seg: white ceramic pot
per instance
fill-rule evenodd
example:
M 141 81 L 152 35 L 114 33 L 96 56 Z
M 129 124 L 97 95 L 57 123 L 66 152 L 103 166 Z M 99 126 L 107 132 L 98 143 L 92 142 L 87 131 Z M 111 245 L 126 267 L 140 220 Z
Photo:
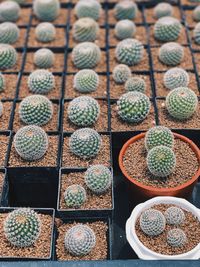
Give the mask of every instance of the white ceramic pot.
M 194 248 L 190 251 L 189 252 L 177 255 L 166 255 L 157 253 L 144 246 L 142 242 L 139 239 L 136 234 L 135 227 L 136 222 L 141 213 L 142 212 L 147 209 L 150 208 L 155 205 L 160 204 L 170 204 L 178 206 L 192 213 L 200 220 L 200 209 L 197 208 L 189 202 L 184 199 L 173 197 L 156 197 L 147 201 L 136 206 L 133 210 L 131 215 L 127 221 L 126 224 L 126 237 L 130 245 L 140 259 L 147 260 L 176 260 L 191 259 L 195 260 L 200 258 L 200 243 Z

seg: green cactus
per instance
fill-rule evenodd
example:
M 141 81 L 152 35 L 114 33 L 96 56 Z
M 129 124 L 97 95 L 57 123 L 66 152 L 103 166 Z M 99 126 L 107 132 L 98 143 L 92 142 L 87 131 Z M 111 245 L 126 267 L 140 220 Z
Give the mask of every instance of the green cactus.
M 42 21 L 54 21 L 58 16 L 60 12 L 60 4 L 59 0 L 34 0 L 33 5 L 34 15 L 35 13 L 36 17 Z
M 37 40 L 43 43 L 47 43 L 53 41 L 55 39 L 56 33 L 56 29 L 54 25 L 48 22 L 44 22 L 39 24 L 38 25 L 35 30 L 35 33 Z
M 11 45 L 7 44 L 0 44 L 0 69 L 3 70 L 11 68 L 16 64 L 17 60 L 17 53 L 15 49 Z
M 193 11 L 193 19 L 198 22 L 200 21 L 200 6 L 197 6 Z
M 180 247 L 184 246 L 187 241 L 187 237 L 183 230 L 176 228 L 174 229 L 172 229 L 168 231 L 167 236 L 167 241 L 168 245 L 170 245 L 172 247 Z
M 55 56 L 53 52 L 49 49 L 45 48 L 42 48 L 38 50 L 34 53 L 34 64 L 39 68 L 44 69 L 51 68 L 54 64 L 55 60 Z
M 9 1 L 5 1 L 0 4 L 0 21 L 3 22 L 9 22 L 7 21 L 16 22 L 20 15 L 20 5 L 15 2 L 11 1 L 7 0 Z
M 132 77 L 128 79 L 125 84 L 125 90 L 129 92 L 130 91 L 135 91 L 143 93 L 145 93 L 146 87 L 146 83 L 143 78 L 137 77 Z
M 193 36 L 194 40 L 197 45 L 200 45 L 200 22 L 198 23 L 197 23 L 193 31 Z
M 173 90 L 167 95 L 166 100 L 166 107 L 170 115 L 174 118 L 180 120 L 185 120 L 190 118 L 195 112 L 197 108 L 198 104 L 198 99 L 195 93 L 190 89 L 186 87 L 180 87 Z
M 164 64 L 168 66 L 175 66 L 180 64 L 184 57 L 184 50 L 182 46 L 180 44 L 172 42 L 170 42 L 161 46 L 161 47 L 159 50 L 159 60 Z
M 6 81 L 4 76 L 0 71 L 0 94 L 3 90 L 4 92 L 4 90 L 6 86 Z
M 164 214 L 166 219 L 167 224 L 172 225 L 179 225 L 183 223 L 185 219 L 185 215 L 182 209 L 181 208 L 174 206 L 169 207 L 167 210 L 166 210 Z
M 165 229 L 166 225 L 166 221 L 164 215 L 159 211 L 155 209 L 151 208 L 147 210 L 146 210 L 141 213 L 139 221 L 140 223 L 140 227 L 141 229 L 146 235 L 151 236 L 151 237 L 160 235 Z
M 7 240 L 14 246 L 23 248 L 32 246 L 36 241 L 39 238 L 41 229 L 41 221 L 37 213 L 29 208 L 19 208 L 9 213 L 6 218 L 4 222 L 4 233 Z
M 72 227 L 66 232 L 65 237 L 64 244 L 65 242 L 65 248 L 68 252 L 74 256 L 78 256 L 79 257 L 84 256 L 90 253 L 95 246 L 96 244 L 96 237 L 94 232 L 89 226 L 81 224 L 79 224 Z
M 102 142 L 101 137 L 95 130 L 88 128 L 85 128 L 77 130 L 70 136 L 69 143 L 70 151 L 77 156 L 83 159 L 89 159 L 93 158 L 99 153 L 101 146 Z
M 94 19 L 86 17 L 82 18 L 81 18 L 74 23 L 73 28 L 73 36 L 76 41 L 81 42 L 91 42 L 95 41 L 99 33 L 99 27 L 97 23 Z
M 120 40 L 126 39 L 129 38 L 133 38 L 136 32 L 136 27 L 134 23 L 130 20 L 126 19 L 127 20 L 121 20 L 116 23 L 114 31 L 115 32 L 115 36 Z
M 0 118 L 3 114 L 3 105 L 1 101 L 0 102 Z
M 115 50 L 115 55 L 117 59 L 120 63 L 125 64 L 131 66 L 138 64 L 142 59 L 144 54 L 144 47 L 141 42 L 135 39 L 128 38 L 118 43 L 118 44 Z
M 101 6 L 99 2 L 95 0 L 88 0 L 86 1 L 78 1 L 78 2 L 75 7 L 75 13 L 78 18 L 88 17 L 94 19 L 94 20 L 98 20 L 100 18 L 101 10 Z
M 0 43 L 11 44 L 15 43 L 18 39 L 19 37 L 19 29 L 17 25 L 11 22 L 5 22 L 0 24 Z
M 20 128 L 14 136 L 14 146 L 16 151 L 19 155 L 22 158 L 27 161 L 33 161 L 38 160 L 43 157 L 46 152 L 48 148 L 48 137 L 44 130 L 38 126 L 31 125 Z
M 163 77 L 164 84 L 167 89 L 172 90 L 179 87 L 187 87 L 190 79 L 188 74 L 184 69 L 175 67 L 169 70 L 164 74 L 164 79 Z
M 81 93 L 90 93 L 96 91 L 99 85 L 99 78 L 98 74 L 94 71 L 90 69 L 83 69 L 85 70 L 81 70 L 75 74 L 74 79 L 73 85 L 76 90 Z
M 149 113 L 151 104 L 150 101 L 148 97 L 142 93 L 138 92 L 129 92 L 127 93 L 122 95 L 118 101 L 117 104 L 118 110 L 118 114 L 122 120 L 123 120 L 130 123 L 138 123 L 142 121 L 146 118 Z
M 138 13 L 138 9 L 136 3 L 130 0 L 123 0 L 116 4 L 114 8 L 115 16 L 117 20 L 122 20 L 127 19 L 131 20 L 135 19 Z
M 168 17 L 173 16 L 174 10 L 173 11 L 173 7 L 172 5 L 168 3 L 163 2 L 158 4 L 157 4 L 154 9 L 154 18 L 158 19 L 162 17 L 166 17 L 166 16 Z
M 113 70 L 113 78 L 116 83 L 121 84 L 125 83 L 131 76 L 132 75 L 131 72 L 130 68 L 126 65 L 122 64 L 120 64 L 116 66 L 115 67 Z
M 82 186 L 74 184 L 74 185 L 69 186 L 65 191 L 64 193 L 64 197 L 65 203 L 68 208 L 80 208 L 86 200 L 86 192 L 84 188 Z
M 25 0 L 10 0 L 16 2 L 20 5 L 25 3 L 27 1 Z

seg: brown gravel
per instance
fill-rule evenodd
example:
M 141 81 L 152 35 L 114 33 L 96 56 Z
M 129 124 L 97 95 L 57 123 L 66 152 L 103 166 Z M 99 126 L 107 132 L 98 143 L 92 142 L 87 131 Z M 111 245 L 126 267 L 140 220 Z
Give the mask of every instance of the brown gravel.
M 3 99 L 13 99 L 15 98 L 17 82 L 18 80 L 18 75 L 14 74 L 4 74 L 5 82 L 6 80 L 6 85 L 4 91 L 0 92 L 0 98 Z
M 0 131 L 3 131 L 8 130 L 9 126 L 10 119 L 11 115 L 12 108 L 13 106 L 13 102 L 5 102 L 1 103 L 3 104 L 3 113 L 1 117 L 0 118 Z
M 3 167 L 5 166 L 5 162 L 6 156 L 7 151 L 9 142 L 9 136 L 4 135 L 0 135 L 0 145 L 1 149 L 0 158 L 0 166 Z
M 197 53 L 192 54 L 194 55 L 195 62 L 199 76 L 200 74 L 200 63 L 199 65 L 200 59 L 200 53 L 199 52 Z
M 76 257 L 71 255 L 65 250 L 64 243 L 65 234 L 69 229 L 77 224 L 76 222 L 72 223 L 64 224 L 59 227 L 58 228 L 58 233 L 59 235 L 56 242 L 56 252 L 57 258 L 59 261 L 78 260 L 106 260 L 108 255 L 107 233 L 108 228 L 107 224 L 101 221 L 95 221 L 97 222 L 87 223 L 83 223 L 90 227 L 95 232 L 96 238 L 96 245 L 93 249 L 88 255 L 80 257 Z
M 98 21 L 97 19 L 97 21 L 99 25 L 99 26 L 103 26 L 106 22 L 106 19 L 105 10 L 103 9 L 100 17 Z M 75 10 L 73 9 L 71 10 L 70 19 L 70 25 L 73 25 L 77 19 L 76 15 L 75 14 Z
M 61 8 L 59 16 L 52 22 L 50 23 L 53 23 L 55 25 L 65 25 L 67 22 L 69 10 L 66 8 Z M 33 25 L 37 25 L 38 24 L 42 22 L 40 21 L 34 16 L 33 16 L 31 24 Z
M 147 153 L 144 144 L 144 138 L 143 138 L 130 145 L 128 149 L 127 149 L 123 158 L 123 164 L 127 172 L 131 178 L 145 185 L 146 185 L 158 188 L 173 188 L 182 184 L 190 180 L 197 171 L 199 166 L 198 160 L 196 155 L 188 144 L 184 142 L 179 139 L 175 139 L 174 151 L 176 156 L 176 167 L 173 173 L 166 178 L 158 178 L 154 176 L 149 172 L 146 161 Z M 137 155 L 137 157 L 134 156 Z
M 4 183 L 5 174 L 4 173 L 0 171 L 0 197 L 2 195 L 2 191 Z
M 189 32 L 190 42 L 191 40 L 191 45 L 193 50 L 200 50 L 200 45 L 196 43 L 193 37 L 193 30 L 190 30 Z
M 193 10 L 186 10 L 184 11 L 185 15 L 185 19 L 186 17 L 185 21 L 187 25 L 188 26 L 192 28 L 194 28 L 197 23 L 198 22 L 194 21 L 193 16 Z
M 27 33 L 27 29 L 21 28 L 20 29 L 19 37 L 18 39 L 12 46 L 16 48 L 21 48 L 25 46 L 26 35 Z
M 196 3 L 189 0 L 181 0 L 180 3 L 181 1 L 181 5 L 190 6 L 197 6 L 198 4 L 198 2 L 196 2 Z
M 31 8 L 21 8 L 20 16 L 16 23 L 18 26 L 24 26 L 29 24 L 30 17 L 31 13 Z
M 10 73 L 8 72 L 18 72 L 20 71 L 22 67 L 22 63 L 23 57 L 24 56 L 23 53 L 19 52 L 17 52 L 18 58 L 17 56 L 17 61 L 16 63 L 12 68 L 0 71 L 3 73 L 6 72 Z
M 177 228 L 175 227 L 170 225 L 166 225 L 166 227 L 163 233 L 155 237 L 150 237 L 144 234 L 140 228 L 139 221 L 139 217 L 136 223 L 135 228 L 137 236 L 142 243 L 149 249 L 161 254 L 168 255 L 176 255 L 188 252 L 198 245 L 200 241 L 200 223 L 197 217 L 190 212 L 183 209 L 182 209 L 184 212 L 186 217 L 184 222 L 180 225 L 181 226 L 176 227 L 182 229 L 185 233 L 187 237 L 187 242 L 184 246 L 180 247 L 172 247 L 168 245 L 166 241 L 167 237 L 167 232 L 172 229 Z M 165 212 L 167 208 L 168 208 L 174 205 L 159 204 L 161 205 L 156 205 L 151 208 L 153 208 L 158 210 L 162 212 L 163 213 Z
M 110 9 L 108 12 L 108 23 L 112 25 L 115 25 L 117 22 L 116 17 L 115 19 L 114 9 Z M 144 22 L 142 16 L 142 15 L 141 11 L 139 11 L 137 16 L 133 21 L 137 24 L 145 23 Z

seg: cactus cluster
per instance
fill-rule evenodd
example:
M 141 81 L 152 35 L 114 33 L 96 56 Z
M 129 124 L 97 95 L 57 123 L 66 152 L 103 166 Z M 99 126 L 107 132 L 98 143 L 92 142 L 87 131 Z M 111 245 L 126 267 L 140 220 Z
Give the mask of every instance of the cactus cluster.
M 92 42 L 96 40 L 99 33 L 99 27 L 97 23 L 94 19 L 86 17 L 82 18 L 81 18 L 74 23 L 73 28 L 73 36 L 76 41 L 81 42 Z
M 34 13 L 39 20 L 44 21 L 51 21 L 55 20 L 58 16 L 60 12 L 60 4 L 59 0 L 34 0 L 33 5 L 33 7 Z
M 131 76 L 131 71 L 129 67 L 128 66 L 123 64 L 120 64 L 116 66 L 115 67 L 113 70 L 113 78 L 116 83 L 121 84 L 125 83 Z
M 2 22 L 6 22 L 10 21 L 13 22 L 17 21 L 20 15 L 20 8 L 19 4 L 13 1 L 9 0 L 7 1 L 3 1 L 0 5 L 0 21 Z
M 0 71 L 0 94 L 3 90 L 4 91 L 6 85 L 6 81 L 4 76 Z
M 0 44 L 0 69 L 4 70 L 7 69 L 11 68 L 16 64 L 17 60 L 17 53 L 15 49 L 11 45 L 7 44 Z
M 0 118 L 3 114 L 3 105 L 1 101 L 0 102 Z
M 136 18 L 138 11 L 137 4 L 130 0 L 123 0 L 121 1 L 115 5 L 114 10 L 116 19 L 118 20 L 122 20 L 127 19 L 132 20 Z
M 65 203 L 68 208 L 77 208 L 81 207 L 81 206 L 86 200 L 86 193 L 85 189 L 82 186 L 75 184 L 70 186 L 65 190 L 64 195 L 64 197 Z
M 140 77 L 134 76 L 136 77 L 132 77 L 127 80 L 125 84 L 125 90 L 129 92 L 130 91 L 135 91 L 139 92 L 144 93 L 146 89 L 146 82 Z
M 163 2 L 158 4 L 157 4 L 154 9 L 154 18 L 157 19 L 158 19 L 162 17 L 166 17 L 166 16 L 168 17 L 173 16 L 173 9 L 172 5 L 168 3 Z
M 55 38 L 56 34 L 56 30 L 54 25 L 48 22 L 44 22 L 39 24 L 38 25 L 35 30 L 36 39 L 41 42 L 43 43 L 47 43 L 53 41 Z
M 180 247 L 184 246 L 187 241 L 187 239 L 186 235 L 183 230 L 176 228 L 174 229 L 172 229 L 168 231 L 167 236 L 167 243 L 172 247 Z
M 163 81 L 166 88 L 170 90 L 172 90 L 179 87 L 187 87 L 190 79 L 188 74 L 185 70 L 181 68 L 175 67 L 176 68 L 169 69 L 164 75 Z
M 200 21 L 200 6 L 197 6 L 193 11 L 193 19 L 198 22 Z
M 81 93 L 90 93 L 96 91 L 97 87 L 98 89 L 99 82 L 99 78 L 98 74 L 94 71 L 90 69 L 86 69 L 78 71 L 74 77 L 73 86 L 75 89 Z
M 164 213 L 167 223 L 167 224 L 172 225 L 179 225 L 183 223 L 185 219 L 185 215 L 182 209 L 178 207 L 174 206 L 172 206 L 168 208 L 165 212 L 165 215 Z
M 135 24 L 131 20 L 125 19 L 126 20 L 121 20 L 116 23 L 114 31 L 115 32 L 115 36 L 120 40 L 126 39 L 129 38 L 133 38 L 136 32 L 136 28 Z
M 170 43 L 163 44 L 159 50 L 159 60 L 164 64 L 168 66 L 175 66 L 180 64 L 184 57 L 184 51 L 183 47 L 179 44 L 174 42 L 168 42 Z
M 193 31 L 193 37 L 196 44 L 200 45 L 200 22 L 198 23 L 197 23 Z
M 75 13 L 78 18 L 89 17 L 95 20 L 98 20 L 100 16 L 101 12 L 101 6 L 99 2 L 95 0 L 89 0 L 85 1 L 78 1 L 78 2 L 75 7 Z
M 38 68 L 42 69 L 46 69 L 50 68 L 54 65 L 55 57 L 54 53 L 49 49 L 46 48 L 42 48 L 38 50 L 34 53 L 34 63 Z
M 19 36 L 19 29 L 17 25 L 11 22 L 4 22 L 0 24 L 0 43 L 11 44 L 15 43 L 18 40 Z

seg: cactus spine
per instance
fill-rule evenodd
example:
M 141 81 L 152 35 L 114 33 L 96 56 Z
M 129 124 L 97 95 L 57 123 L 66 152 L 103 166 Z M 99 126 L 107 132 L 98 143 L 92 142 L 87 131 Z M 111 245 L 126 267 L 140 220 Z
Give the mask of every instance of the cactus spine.
M 120 64 L 116 66 L 115 67 L 113 70 L 113 78 L 116 83 L 121 84 L 125 83 L 131 76 L 131 71 L 129 67 L 128 66 L 123 64 Z
M 73 36 L 76 41 L 81 42 L 91 42 L 95 41 L 99 33 L 99 27 L 97 23 L 94 19 L 90 18 L 81 18 L 75 22 L 73 26 Z
M 184 69 L 180 68 L 176 68 L 178 67 L 168 70 L 164 75 L 164 79 L 163 79 L 165 87 L 170 90 L 172 90 L 179 87 L 187 87 L 189 83 L 189 76 L 187 72 Z
M 35 0 L 33 3 L 33 7 L 34 13 L 38 19 L 39 19 L 42 21 L 51 21 L 55 20 L 58 16 L 60 12 L 60 5 L 59 0 Z
M 86 192 L 84 188 L 82 186 L 74 184 L 74 185 L 69 186 L 66 190 L 64 194 L 65 203 L 67 207 L 72 208 L 80 208 L 82 204 L 86 201 Z
M 38 50 L 34 53 L 34 63 L 38 68 L 42 69 L 46 69 L 51 68 L 54 64 L 55 60 L 55 56 L 53 52 L 49 49 L 45 48 L 42 48 Z
M 115 26 L 115 30 L 114 28 L 115 34 L 115 36 L 120 40 L 121 40 L 129 38 L 133 38 L 136 32 L 136 27 L 134 23 L 134 22 L 131 21 L 126 19 L 127 20 L 122 20 L 118 21 L 116 25 Z
M 16 24 L 15 24 L 11 22 L 5 22 L 0 24 L 0 43 L 11 44 L 13 44 L 18 40 L 19 36 L 19 29 Z
M 180 64 L 184 57 L 184 50 L 182 46 L 180 44 L 172 42 L 170 42 L 161 46 L 161 47 L 159 50 L 159 60 L 164 64 L 168 66 L 175 66 Z
M 97 87 L 98 89 L 99 82 L 99 78 L 98 74 L 94 71 L 90 69 L 86 69 L 78 71 L 74 77 L 74 88 L 81 93 L 90 93 L 96 91 Z

